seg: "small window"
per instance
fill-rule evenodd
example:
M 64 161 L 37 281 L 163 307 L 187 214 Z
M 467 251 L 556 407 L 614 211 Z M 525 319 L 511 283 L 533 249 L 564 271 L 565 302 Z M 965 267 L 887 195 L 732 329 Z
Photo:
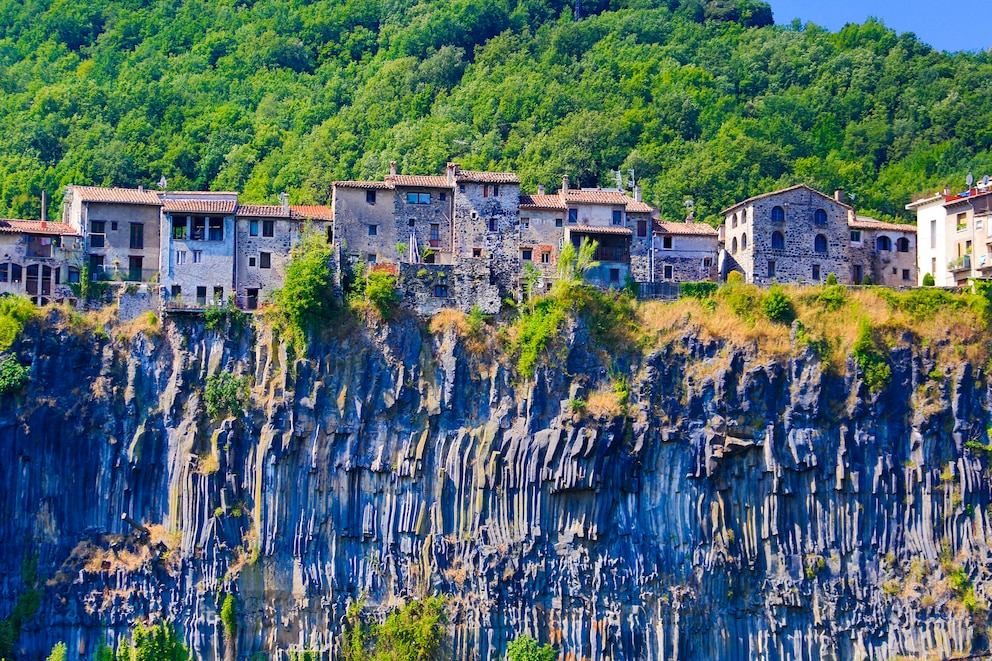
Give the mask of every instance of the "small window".
M 621 210 L 612 210 L 612 224 L 615 226 L 619 226 L 623 225 L 623 215 Z
M 254 256 L 250 256 L 248 259 L 248 263 L 249 267 L 256 267 L 257 265 L 257 258 Z
M 219 303 L 223 300 L 224 294 L 224 288 L 216 285 L 213 289 L 213 299 L 215 303 Z
M 118 231 L 118 222 L 116 221 L 112 221 L 111 224 L 111 231 Z
M 734 213 L 730 219 L 731 223 L 731 228 L 736 228 L 738 225 L 738 217 L 736 213 Z
M 178 297 L 182 295 L 182 289 L 181 285 L 172 285 L 170 291 L 172 297 Z
M 192 252 L 192 260 L 194 264 L 202 263 L 202 251 L 196 250 Z
M 784 236 L 782 232 L 776 231 L 772 233 L 771 241 L 771 245 L 772 249 L 780 250 L 784 250 L 785 246 Z
M 902 280 L 904 281 L 908 281 L 911 279 L 910 274 L 910 270 L 908 269 L 903 269 L 902 272 Z
M 609 280 L 610 284 L 620 284 L 620 269 L 616 268 L 610 268 L 609 271 Z
M 187 252 L 184 250 L 176 251 L 176 265 L 185 265 L 187 260 Z
M 207 293 L 207 286 L 196 286 L 196 303 L 201 306 L 206 305 Z
M 477 247 L 472 249 L 472 257 L 475 258 L 481 258 L 482 256 L 482 249 Z
M 247 307 L 249 310 L 253 310 L 257 309 L 258 305 L 259 289 L 255 288 L 248 288 L 247 291 Z
M 561 218 L 556 218 L 555 221 L 555 226 L 559 228 L 563 227 L 563 219 Z
M 483 197 L 488 197 L 489 195 L 489 188 L 488 184 L 487 184 L 483 186 Z
M 522 230 L 529 230 L 530 228 L 530 219 L 526 217 L 522 217 L 520 220 Z
M 408 192 L 406 195 L 406 199 L 408 204 L 418 204 L 419 200 L 418 193 Z
M 817 234 L 814 240 L 814 248 L 815 252 L 824 254 L 828 252 L 828 242 L 827 237 L 823 234 Z
M 434 288 L 434 297 L 439 298 L 448 298 L 448 286 L 445 284 L 436 284 Z
M 850 230 L 850 239 L 852 243 L 861 243 L 861 230 Z
M 637 220 L 637 237 L 647 237 L 647 232 L 648 224 L 646 220 Z
M 430 240 L 435 247 L 439 240 L 439 224 L 433 222 L 430 226 Z
M 673 280 L 673 265 L 664 265 L 664 280 Z
M 488 228 L 489 232 L 497 232 L 498 227 L 497 226 L 497 222 L 496 218 L 490 218 L 488 222 Z
M 446 194 L 445 192 L 441 192 L 440 194 L 439 192 L 439 200 L 442 201 L 446 201 Z
M 493 196 L 499 196 L 499 185 L 494 183 L 493 188 Z
M 91 221 L 90 226 L 89 242 L 91 248 L 101 248 L 105 246 L 105 240 L 106 226 L 105 221 Z
M 568 209 L 568 222 L 571 224 L 577 223 L 577 209 L 571 208 L 573 209 Z
M 820 281 L 820 264 L 812 264 L 812 280 L 816 281 Z
M 673 250 L 673 237 L 670 236 L 666 236 L 662 238 L 663 249 L 668 250 Z M 735 241 L 736 243 L 736 238 Z
M 736 237 L 735 236 L 732 240 L 731 249 L 731 254 L 736 254 L 738 250 L 738 241 Z
M 70 266 L 67 270 L 68 283 L 80 283 L 80 271 L 77 267 Z M 6 276 L 6 272 L 4 269 L 3 275 Z M 5 266 L 0 268 L 5 268 L 6 264 Z
M 550 251 L 542 251 L 541 256 L 541 262 L 545 264 L 549 264 L 551 260 L 551 255 Z
M 416 219 L 414 218 L 409 218 L 408 221 L 408 226 L 411 227 L 415 227 L 416 223 Z
M 267 252 L 261 252 L 259 255 L 260 265 L 259 263 L 260 268 L 265 269 L 271 268 L 271 253 Z
M 889 237 L 883 235 L 878 237 L 876 241 L 876 251 L 891 251 L 891 241 Z
M 367 253 L 366 258 L 367 263 L 372 264 L 378 263 L 377 262 L 377 253 Z
M 827 212 L 823 209 L 817 209 L 814 213 L 814 223 L 818 226 L 827 226 Z
M 532 249 L 521 249 L 521 259 L 524 261 L 532 261 Z
M 185 240 L 187 236 L 187 220 L 185 217 L 181 219 L 174 216 L 171 221 L 172 229 L 172 239 L 177 240 Z
M 224 229 L 223 218 L 208 218 L 208 237 L 210 241 L 224 241 Z
M 374 205 L 376 202 L 376 190 L 366 190 L 366 200 L 367 204 Z
M 259 225 L 257 220 L 251 220 L 249 223 L 249 236 L 254 237 L 258 236 L 259 229 Z
M 459 192 L 461 193 L 465 193 L 466 189 L 465 184 L 459 184 Z
M 143 224 L 139 223 L 130 223 L 130 249 L 135 250 L 140 250 L 144 248 L 143 235 Z
M 747 247 L 747 235 L 745 232 L 741 237 L 741 249 L 746 251 Z
M 779 223 L 785 222 L 785 213 L 783 207 L 779 206 L 774 206 L 771 213 L 771 218 L 772 222 Z
M 713 264 L 713 259 L 710 257 L 705 257 L 703 260 L 703 267 L 707 269 L 711 268 Z
M 266 220 L 262 222 L 262 237 L 274 237 L 274 221 L 270 220 Z
M 898 252 L 902 252 L 906 253 L 909 252 L 910 244 L 908 238 L 902 237 L 897 240 L 896 244 Z
M 852 277 L 854 284 L 858 285 L 862 284 L 864 278 L 862 265 L 854 265 L 852 268 Z
M 334 240 L 334 234 L 333 225 L 328 225 L 326 229 L 326 244 L 333 244 Z
M 767 277 L 776 277 L 776 262 L 771 260 L 767 262 Z
M 378 226 L 374 224 L 370 224 L 369 226 L 368 224 L 368 235 L 371 236 L 376 236 L 378 231 Z

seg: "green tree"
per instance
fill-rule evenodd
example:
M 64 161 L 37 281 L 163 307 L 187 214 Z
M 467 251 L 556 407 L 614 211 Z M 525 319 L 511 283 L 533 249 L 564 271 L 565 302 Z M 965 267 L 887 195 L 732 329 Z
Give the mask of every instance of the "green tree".
M 550 645 L 546 644 L 540 647 L 536 640 L 524 634 L 508 644 L 506 657 L 507 661 L 555 661 L 558 657 L 557 651 Z
M 62 642 L 58 642 L 52 649 L 46 661 L 66 661 L 67 657 L 67 649 L 66 644 Z
M 935 281 L 933 275 L 928 272 L 924 276 L 922 280 L 922 287 L 931 287 L 935 286 Z
M 287 262 L 283 286 L 275 296 L 278 307 L 286 316 L 293 327 L 302 330 L 327 319 L 333 307 L 333 278 L 330 267 L 333 256 L 331 248 L 319 233 L 307 228 L 302 234 L 298 243 L 291 251 L 291 259 Z
M 414 600 L 390 613 L 383 623 L 366 623 L 362 616 L 362 601 L 351 606 L 347 612 L 342 654 L 345 661 L 432 661 L 438 657 L 445 630 L 444 599 L 440 597 L 430 597 L 420 600 Z

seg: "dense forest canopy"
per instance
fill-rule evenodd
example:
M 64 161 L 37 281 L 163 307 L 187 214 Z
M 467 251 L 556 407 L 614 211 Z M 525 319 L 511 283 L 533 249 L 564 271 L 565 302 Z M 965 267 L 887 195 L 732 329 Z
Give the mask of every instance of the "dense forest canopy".
M 515 169 L 530 192 L 540 183 L 557 188 L 563 173 L 582 186 L 612 185 L 611 168 L 634 169 L 647 201 L 659 206 L 666 218 L 682 218 L 685 198 L 694 199 L 698 216 L 711 221 L 732 202 L 781 185 L 805 182 L 827 191 L 841 187 L 853 194 L 858 210 L 882 217 L 900 215 L 911 194 L 992 172 L 992 64 L 989 53 L 945 54 L 873 20 L 832 33 L 809 24 L 774 25 L 768 4 L 747 0 L 183 0 L 0 0 L 0 216 L 37 217 L 42 188 L 59 197 L 66 183 L 152 187 L 165 175 L 170 188 L 240 190 L 251 201 L 272 201 L 285 189 L 295 203 L 326 203 L 333 179 L 381 177 L 395 159 L 403 172 L 436 173 L 451 159 L 471 169 Z

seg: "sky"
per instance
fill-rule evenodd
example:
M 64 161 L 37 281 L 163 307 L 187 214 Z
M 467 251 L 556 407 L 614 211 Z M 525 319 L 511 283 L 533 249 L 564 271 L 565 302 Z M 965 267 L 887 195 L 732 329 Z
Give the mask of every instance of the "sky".
M 776 24 L 787 25 L 796 17 L 805 23 L 812 22 L 835 32 L 848 23 L 862 23 L 870 16 L 880 18 L 885 25 L 898 32 L 912 32 L 924 42 L 939 50 L 952 51 L 983 51 L 992 47 L 992 4 L 965 0 L 805 0 L 767 0 L 772 8 Z

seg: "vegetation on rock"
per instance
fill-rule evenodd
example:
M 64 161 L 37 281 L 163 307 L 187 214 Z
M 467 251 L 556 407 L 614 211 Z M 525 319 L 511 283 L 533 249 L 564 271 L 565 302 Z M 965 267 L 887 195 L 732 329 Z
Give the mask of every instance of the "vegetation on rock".
M 343 640 L 342 654 L 345 661 L 432 661 L 437 658 L 445 630 L 444 599 L 440 597 L 429 597 L 424 599 L 412 601 L 390 613 L 382 623 L 367 621 L 363 614 L 363 601 L 358 601 L 348 609 Z
M 508 644 L 506 657 L 507 661 L 555 661 L 558 657 L 557 651 L 550 645 L 546 644 L 540 647 L 538 642 L 529 636 L 524 635 L 519 637 Z
M 29 369 L 21 364 L 14 356 L 6 356 L 0 360 L 0 396 L 3 396 L 15 393 L 24 388 L 29 380 Z
M 18 336 L 23 330 L 26 324 L 39 316 L 38 308 L 28 299 L 22 296 L 6 295 L 0 297 L 0 351 L 9 349 Z
M 215 419 L 225 415 L 240 417 L 243 413 L 248 394 L 248 376 L 239 377 L 229 372 L 224 371 L 207 377 L 204 397 L 208 416 Z

